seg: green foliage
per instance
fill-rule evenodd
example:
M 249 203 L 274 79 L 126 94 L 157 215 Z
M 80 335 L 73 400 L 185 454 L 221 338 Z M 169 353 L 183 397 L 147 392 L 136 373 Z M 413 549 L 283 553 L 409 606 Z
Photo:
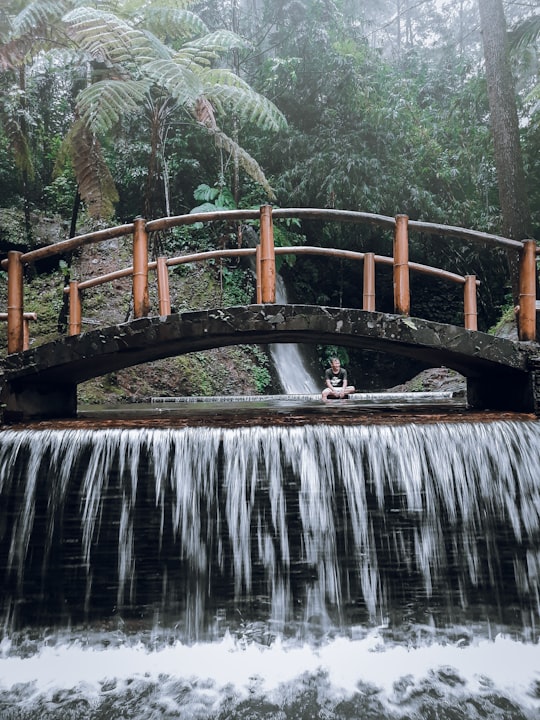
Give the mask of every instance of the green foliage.
M 195 207 L 190 211 L 191 213 L 208 212 L 212 212 L 220 210 L 236 209 L 236 204 L 233 196 L 228 188 L 222 186 L 216 187 L 211 187 L 203 183 L 197 187 L 193 193 L 195 200 L 202 201 L 202 204 Z
M 253 274 L 239 268 L 229 268 L 224 263 L 221 267 L 221 273 L 223 289 L 223 304 L 227 306 L 240 305 L 246 305 L 254 302 L 255 288 Z
M 45 206 L 50 213 L 57 214 L 64 218 L 69 218 L 72 212 L 74 200 L 77 190 L 77 186 L 72 172 L 65 172 L 58 176 L 48 185 L 43 190 L 42 198 Z

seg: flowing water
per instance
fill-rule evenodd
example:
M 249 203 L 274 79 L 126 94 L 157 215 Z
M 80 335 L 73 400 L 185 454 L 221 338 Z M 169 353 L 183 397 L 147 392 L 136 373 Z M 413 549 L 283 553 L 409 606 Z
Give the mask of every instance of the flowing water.
M 287 394 L 306 394 L 320 393 L 323 386 L 322 377 L 318 382 L 313 376 L 298 345 L 294 343 L 272 343 L 268 345 L 271 356 L 278 371 L 283 392 Z M 278 274 L 276 278 L 276 302 L 284 304 L 288 303 L 287 291 L 282 277 Z
M 418 420 L 348 424 L 212 426 L 6 429 L 0 432 L 0 560 L 3 637 L 0 647 L 0 719 L 295 718 L 538 718 L 540 714 L 540 650 L 537 631 L 540 613 L 540 423 L 530 418 L 469 422 L 457 416 L 445 422 Z

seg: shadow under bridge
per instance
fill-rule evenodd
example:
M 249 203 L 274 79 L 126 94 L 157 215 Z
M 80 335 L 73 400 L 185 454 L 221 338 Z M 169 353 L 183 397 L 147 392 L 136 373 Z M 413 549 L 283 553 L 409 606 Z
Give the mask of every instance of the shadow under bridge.
M 129 322 L 60 339 L 29 350 L 9 355 L 4 361 L 2 398 L 5 420 L 9 422 L 40 418 L 73 417 L 77 414 L 77 386 L 80 382 L 131 366 L 167 357 L 229 345 L 289 342 L 315 344 L 335 344 L 348 347 L 370 349 L 411 357 L 436 367 L 443 366 L 456 370 L 467 378 L 468 402 L 470 407 L 530 412 L 536 411 L 534 345 L 495 337 L 482 332 L 411 317 L 355 309 L 298 305 L 256 304 L 252 305 L 140 318 Z

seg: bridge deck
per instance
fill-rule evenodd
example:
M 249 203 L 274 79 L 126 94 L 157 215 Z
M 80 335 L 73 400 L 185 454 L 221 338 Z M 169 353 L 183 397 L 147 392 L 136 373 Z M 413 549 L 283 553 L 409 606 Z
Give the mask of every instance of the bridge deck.
M 511 341 L 476 331 L 415 318 L 356 309 L 299 305 L 250 305 L 144 318 L 62 339 L 7 357 L 3 362 L 2 391 L 6 420 L 76 415 L 76 385 L 85 380 L 127 367 L 163 358 L 227 345 L 290 342 L 314 344 L 335 344 L 348 347 L 371 349 L 416 358 L 434 367 L 444 366 L 454 369 L 468 378 L 468 401 L 473 406 L 525 411 L 534 410 L 533 377 L 530 360 L 536 353 L 536 344 Z

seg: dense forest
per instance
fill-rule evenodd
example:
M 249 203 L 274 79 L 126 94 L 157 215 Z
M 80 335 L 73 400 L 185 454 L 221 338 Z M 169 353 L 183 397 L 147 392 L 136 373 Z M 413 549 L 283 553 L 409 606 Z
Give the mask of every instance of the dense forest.
M 95 0 L 4 0 L 0 10 L 0 249 L 33 247 L 108 224 L 208 209 L 254 207 L 270 202 L 276 206 L 350 209 L 471 228 L 518 239 L 540 238 L 540 101 L 539 58 L 540 17 L 536 0 L 389 0 L 360 2 L 356 0 Z M 515 260 L 483 247 L 465 246 L 453 238 L 415 237 L 410 259 L 490 280 L 479 300 L 479 325 L 487 331 L 515 300 Z M 294 296 L 307 303 L 360 306 L 357 279 L 341 263 L 299 258 L 280 269 Z M 277 226 L 275 243 L 326 245 L 389 255 L 391 239 L 383 232 L 356 226 L 324 226 L 310 222 Z M 180 252 L 239 242 L 239 228 L 224 227 L 209 236 L 200 229 L 180 229 L 152 238 L 152 251 Z M 457 322 L 461 304 L 447 289 L 425 281 L 411 289 L 418 314 L 445 322 Z M 242 268 L 231 262 L 203 282 L 243 302 L 252 288 Z M 381 278 L 381 310 L 391 309 L 391 278 Z M 59 268 L 45 269 L 64 278 L 75 271 L 76 258 L 67 258 Z M 364 359 L 345 356 L 346 363 L 363 364 Z M 44 217 L 56 230 L 43 233 Z M 261 367 L 258 352 L 252 367 Z

